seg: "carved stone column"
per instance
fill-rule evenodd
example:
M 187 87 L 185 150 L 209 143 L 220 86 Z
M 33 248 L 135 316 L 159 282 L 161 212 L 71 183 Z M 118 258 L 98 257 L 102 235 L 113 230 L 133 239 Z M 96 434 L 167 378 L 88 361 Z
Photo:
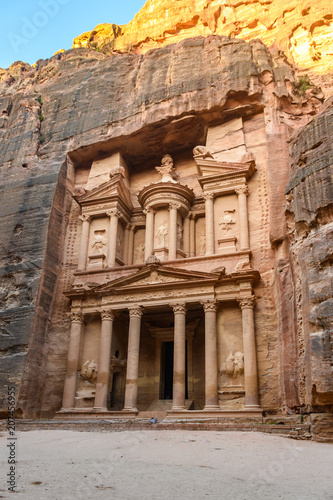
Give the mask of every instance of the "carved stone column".
M 134 236 L 135 226 L 128 224 L 129 228 L 129 232 L 128 251 L 128 260 L 127 264 L 130 265 L 134 264 L 133 263 L 134 242 Z
M 116 263 L 116 252 L 117 244 L 118 224 L 118 220 L 121 215 L 119 211 L 114 209 L 107 212 L 107 214 L 110 218 L 109 233 L 108 244 L 107 267 L 114 267 Z
M 77 376 L 79 361 L 80 349 L 80 345 L 83 326 L 83 316 L 81 312 L 71 312 L 71 328 L 67 359 L 67 369 L 64 388 L 62 407 L 62 409 L 69 409 L 74 407 L 74 401 L 76 390 Z
M 217 305 L 216 301 L 208 301 L 203 304 L 205 315 L 205 406 L 204 410 L 214 410 L 219 409 L 218 398 L 218 375 L 217 352 L 217 336 L 216 317 Z
M 214 197 L 213 193 L 208 193 L 204 195 L 205 201 L 205 211 L 206 233 L 206 255 L 213 255 L 215 252 L 215 246 L 214 223 Z
M 107 410 L 107 402 L 109 387 L 110 360 L 111 358 L 111 347 L 113 324 L 114 316 L 112 310 L 103 310 L 101 314 L 101 332 L 99 352 L 98 371 L 97 373 L 96 390 L 94 407 L 97 409 Z
M 177 211 L 180 207 L 180 203 L 170 203 L 169 208 L 169 260 L 176 260 L 177 258 Z
M 184 219 L 183 238 L 183 249 L 186 255 L 186 257 L 189 257 L 190 255 L 190 222 L 189 213 Z
M 244 353 L 244 373 L 245 395 L 245 408 L 259 408 L 258 377 L 255 334 L 254 317 L 255 296 L 251 296 L 240 300 L 239 302 L 242 312 L 243 343 Z
M 88 251 L 89 236 L 90 226 L 90 221 L 91 219 L 89 215 L 83 215 L 79 217 L 82 222 L 82 230 L 80 246 L 79 252 L 78 267 L 78 271 L 82 271 L 86 270 L 87 259 Z
M 140 337 L 142 311 L 140 307 L 129 309 L 130 322 L 129 327 L 127 366 L 124 411 L 137 411 L 137 402 L 138 380 L 139 353 Z
M 196 238 L 195 229 L 195 215 L 191 212 L 189 213 L 190 221 L 190 257 L 194 257 L 196 254 L 196 247 L 195 242 Z
M 181 410 L 185 409 L 185 397 L 186 381 L 185 379 L 186 373 L 186 310 L 185 303 L 181 304 L 177 304 L 173 306 L 174 316 L 174 361 L 173 384 L 173 403 L 172 410 Z
M 249 236 L 248 215 L 247 200 L 248 190 L 247 186 L 245 186 L 235 190 L 238 196 L 239 217 L 240 233 L 240 250 L 249 250 Z
M 154 219 L 155 211 L 151 208 L 147 207 L 149 208 L 144 209 L 143 211 L 146 216 L 146 223 L 145 244 L 145 260 L 146 260 L 153 254 L 154 242 Z

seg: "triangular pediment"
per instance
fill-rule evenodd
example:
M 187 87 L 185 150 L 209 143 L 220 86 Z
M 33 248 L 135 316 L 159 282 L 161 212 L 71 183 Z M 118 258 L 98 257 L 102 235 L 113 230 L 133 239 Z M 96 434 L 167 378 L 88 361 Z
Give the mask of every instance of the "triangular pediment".
M 206 273 L 173 268 L 160 265 L 148 265 L 139 271 L 128 276 L 116 279 L 98 287 L 95 291 L 99 293 L 109 293 L 121 290 L 130 290 L 136 288 L 158 287 L 169 286 L 174 286 L 191 283 L 198 282 L 216 281 L 219 277 L 221 273 Z
M 198 173 L 200 177 L 204 177 L 217 176 L 221 175 L 225 176 L 237 174 L 244 174 L 248 178 L 252 176 L 255 170 L 254 161 L 242 162 L 221 162 L 211 158 L 205 158 L 195 157 Z
M 124 202 L 130 207 L 132 207 L 132 205 L 129 191 L 122 176 L 120 174 L 115 176 L 109 181 L 104 183 L 97 187 L 85 192 L 85 193 L 75 197 L 76 201 L 82 206 L 92 205 L 96 203 L 100 203 L 107 202 L 114 200 L 120 199 Z

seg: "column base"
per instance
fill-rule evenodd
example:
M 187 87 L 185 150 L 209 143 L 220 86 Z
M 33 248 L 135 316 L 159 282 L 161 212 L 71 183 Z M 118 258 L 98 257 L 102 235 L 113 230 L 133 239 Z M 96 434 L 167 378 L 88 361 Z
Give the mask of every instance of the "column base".
M 107 407 L 93 407 L 93 411 L 101 411 L 106 412 L 104 411 L 109 411 Z
M 246 405 L 245 403 L 244 410 L 253 410 L 255 411 L 262 410 L 260 406 L 261 405 Z
M 179 411 L 186 410 L 186 406 L 185 405 L 183 406 L 175 406 L 177 405 L 173 406 L 172 407 L 171 411 Z
M 214 411 L 219 410 L 221 409 L 219 405 L 205 405 L 203 412 L 204 411 Z
M 138 409 L 136 408 L 128 407 L 124 407 L 122 411 L 122 413 L 136 413 L 136 414 L 138 413 Z

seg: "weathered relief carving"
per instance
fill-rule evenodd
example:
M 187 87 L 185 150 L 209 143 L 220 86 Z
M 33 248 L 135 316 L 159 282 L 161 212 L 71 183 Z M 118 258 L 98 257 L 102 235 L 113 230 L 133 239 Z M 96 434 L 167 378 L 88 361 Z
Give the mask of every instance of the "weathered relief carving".
M 177 224 L 177 246 L 178 248 L 182 248 L 183 240 L 183 228 L 181 224 Z
M 160 247 L 165 247 L 167 243 L 168 231 L 168 226 L 164 221 L 159 227 L 156 233 L 156 237 L 157 245 Z
M 137 246 L 135 250 L 135 259 L 134 259 L 136 263 L 142 263 L 144 262 L 145 250 L 145 245 L 143 244 L 141 244 Z
M 196 146 L 193 150 L 193 154 L 194 158 L 199 156 L 203 158 L 207 158 L 207 157 L 215 159 L 214 158 L 214 157 L 206 146 L 198 145 L 200 146 Z
M 226 372 L 230 377 L 235 378 L 243 374 L 244 370 L 244 355 L 242 352 L 238 351 L 233 355 L 231 351 L 226 361 Z
M 122 239 L 120 235 L 117 235 L 116 250 L 117 254 L 120 254 L 122 249 Z
M 97 378 L 97 365 L 95 361 L 93 359 L 90 363 L 90 360 L 87 360 L 82 366 L 80 372 L 80 376 L 85 380 L 91 383 L 95 383 Z
M 235 270 L 249 269 L 251 268 L 249 259 L 245 259 L 241 261 L 236 265 Z
M 173 160 L 171 156 L 167 154 L 167 155 L 163 156 L 161 163 L 161 166 L 155 167 L 155 168 L 160 174 L 162 178 L 161 177 L 161 182 L 170 182 L 175 183 L 178 181 L 174 180 L 175 173 L 175 169 L 173 164 Z
M 91 246 L 95 252 L 99 254 L 103 253 L 103 249 L 107 246 L 107 242 L 105 236 L 104 238 L 105 232 L 105 230 L 95 230 L 94 233 L 94 237 L 93 235 L 94 240 Z
M 232 227 L 232 225 L 236 224 L 236 222 L 235 218 L 231 215 L 235 213 L 235 212 L 234 208 L 233 210 L 224 210 L 225 215 L 224 215 L 222 219 L 218 224 L 223 232 L 225 233 L 223 234 L 228 234 L 228 233 Z

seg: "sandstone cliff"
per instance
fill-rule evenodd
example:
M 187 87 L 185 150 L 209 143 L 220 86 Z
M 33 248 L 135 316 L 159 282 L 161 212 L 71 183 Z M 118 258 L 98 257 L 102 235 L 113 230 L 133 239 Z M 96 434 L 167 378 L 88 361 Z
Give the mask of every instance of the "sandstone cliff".
M 309 1 L 292 0 L 287 4 L 280 0 L 253 0 L 247 1 L 230 0 L 226 1 L 216 0 L 148 0 L 131 22 L 123 26 L 117 26 L 113 24 L 101 24 L 93 30 L 75 38 L 73 47 L 90 47 L 107 52 L 111 50 L 130 51 L 143 54 L 148 50 L 198 35 L 206 36 L 212 34 L 217 34 L 246 40 L 261 39 L 268 47 L 273 46 L 285 53 L 289 60 L 303 70 L 319 74 L 332 72 L 333 33 L 332 10 L 329 2 L 322 0 Z

